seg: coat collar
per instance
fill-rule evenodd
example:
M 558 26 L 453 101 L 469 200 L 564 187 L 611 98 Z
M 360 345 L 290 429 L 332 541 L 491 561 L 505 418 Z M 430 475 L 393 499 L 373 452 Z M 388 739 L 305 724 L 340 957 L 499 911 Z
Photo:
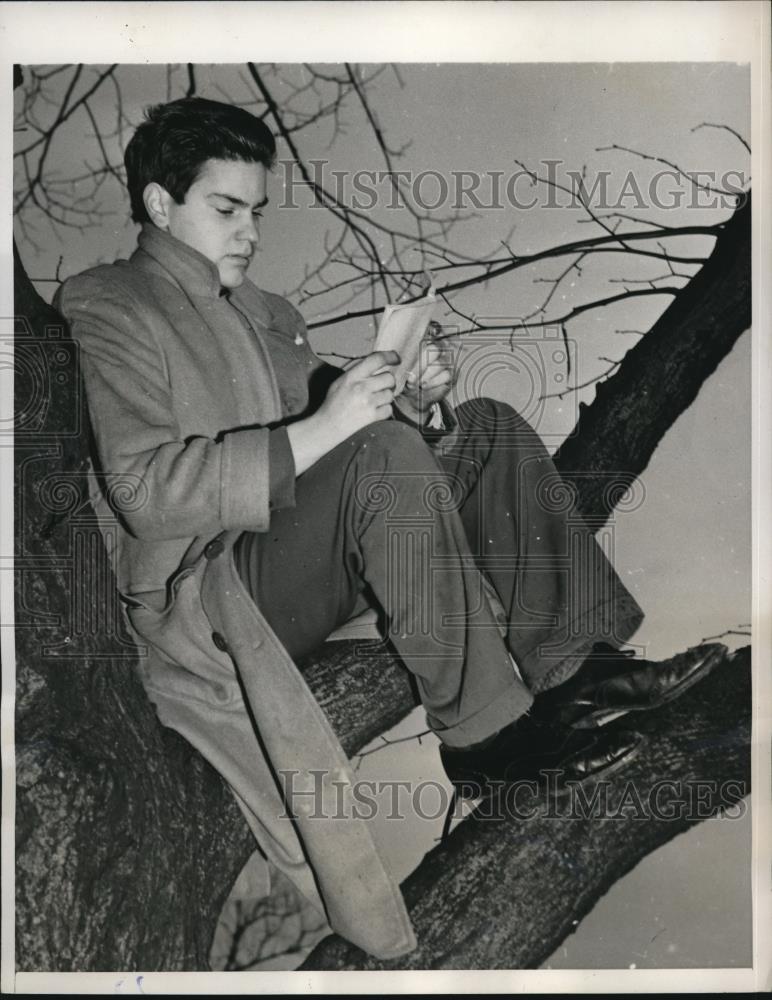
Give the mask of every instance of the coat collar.
M 271 326 L 275 318 L 267 296 L 247 278 L 237 289 L 225 290 L 221 287 L 217 266 L 197 250 L 151 223 L 143 223 L 138 238 L 138 247 L 131 258 L 132 264 L 152 270 L 181 289 L 187 297 L 231 302 L 267 326 Z
M 219 275 L 216 265 L 198 251 L 151 223 L 144 223 L 138 236 L 138 248 L 132 256 L 132 262 L 142 265 L 150 263 L 142 258 L 150 258 L 152 262 L 151 267 L 177 286 L 188 296 L 203 296 L 209 298 L 219 298 L 221 294 Z

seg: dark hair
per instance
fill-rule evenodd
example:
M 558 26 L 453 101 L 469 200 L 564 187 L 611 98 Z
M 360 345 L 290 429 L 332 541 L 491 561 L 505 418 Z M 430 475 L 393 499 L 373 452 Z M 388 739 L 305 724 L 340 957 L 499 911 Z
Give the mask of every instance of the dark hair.
M 157 182 L 167 190 L 177 204 L 183 203 L 188 190 L 197 178 L 202 166 L 207 159 L 238 160 L 260 163 L 270 168 L 275 160 L 276 148 L 274 136 L 262 121 L 242 108 L 198 97 L 188 97 L 146 108 L 144 122 L 139 125 L 127 146 L 124 158 L 133 221 L 141 223 L 150 220 L 143 201 L 143 192 L 148 183 Z

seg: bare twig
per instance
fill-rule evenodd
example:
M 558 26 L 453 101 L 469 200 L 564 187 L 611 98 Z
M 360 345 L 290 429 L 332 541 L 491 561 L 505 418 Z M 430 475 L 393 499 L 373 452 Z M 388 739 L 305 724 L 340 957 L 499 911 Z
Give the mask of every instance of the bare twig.
M 68 107 L 69 100 L 82 72 L 83 67 L 79 65 L 76 70 L 63 98 L 60 111 L 56 119 L 44 133 L 26 147 L 14 153 L 14 157 L 25 156 L 42 144 L 47 148 L 54 133 L 58 127 L 71 117 L 76 110 L 96 92 L 103 82 L 111 76 L 117 68 L 119 64 L 112 64 L 109 68 L 99 75 L 93 85 L 76 101 Z
M 690 131 L 694 132 L 703 128 L 713 128 L 727 131 L 737 138 L 740 143 L 744 146 L 748 153 L 751 153 L 751 148 L 749 144 L 737 130 L 725 124 L 706 122 L 702 122 L 691 129 Z
M 497 324 L 481 324 L 477 321 L 472 329 L 467 330 L 455 331 L 450 336 L 457 336 L 473 332 L 477 330 L 496 331 L 530 330 L 536 327 L 540 328 L 565 325 L 578 316 L 586 312 L 611 305 L 627 299 L 655 295 L 677 295 L 680 289 L 676 288 L 658 288 L 630 289 L 618 294 L 580 304 L 563 315 L 540 320 L 520 321 Z M 435 339 L 444 339 L 442 334 Z
M 196 91 L 196 81 L 194 64 L 190 63 L 186 64 L 188 77 L 188 85 L 185 94 L 186 97 L 190 97 L 194 95 Z
M 610 145 L 596 148 L 596 152 L 615 151 L 623 151 L 647 161 L 655 162 L 668 166 L 686 179 L 696 188 L 714 194 L 737 197 L 733 192 L 697 181 L 691 174 L 672 161 L 614 143 Z
M 495 279 L 540 261 L 589 250 L 596 252 L 620 249 L 604 246 L 617 237 L 604 236 L 585 240 L 575 241 L 534 253 L 500 261 L 476 262 L 470 266 L 482 267 L 484 273 L 443 285 L 436 291 L 447 294 Z M 660 231 L 655 231 L 625 234 L 626 242 L 656 239 L 673 235 L 703 235 L 716 237 L 724 224 L 709 226 L 689 226 L 664 234 Z M 336 325 L 351 319 L 373 316 L 382 310 L 378 308 L 372 308 L 341 313 L 309 324 L 309 329 Z M 434 272 L 463 266 L 455 264 L 433 267 Z M 660 254 L 651 255 L 663 260 Z M 690 258 L 689 263 L 698 262 Z M 417 269 L 408 273 L 418 273 Z M 389 273 L 406 273 L 390 271 Z M 678 259 L 671 256 L 671 260 Z
M 699 641 L 702 643 L 723 638 L 730 635 L 735 635 L 748 637 L 753 634 L 749 631 L 743 631 L 741 626 L 739 629 L 729 629 L 717 635 L 704 637 Z
M 616 361 L 603 357 L 599 359 L 611 362 L 610 367 L 598 375 L 584 382 L 574 386 L 567 387 L 563 391 L 549 394 L 543 394 L 539 397 L 539 401 L 551 398 L 563 398 L 570 393 L 575 392 L 605 379 L 615 371 L 617 367 L 621 364 L 623 359 Z
M 562 282 L 575 270 L 578 276 L 582 274 L 581 262 L 591 251 L 583 251 L 558 274 L 556 278 L 538 277 L 534 279 L 534 283 L 550 283 L 552 286 L 548 294 L 541 304 L 529 314 L 527 314 L 522 318 L 526 321 L 541 313 L 543 316 Z
M 382 742 L 369 750 L 361 751 L 357 754 L 357 762 L 354 770 L 358 770 L 364 758 L 392 746 L 407 742 L 417 741 L 419 745 L 422 745 L 422 737 L 432 734 L 432 730 L 426 729 L 415 734 L 395 739 L 390 739 L 383 735 L 378 736 Z

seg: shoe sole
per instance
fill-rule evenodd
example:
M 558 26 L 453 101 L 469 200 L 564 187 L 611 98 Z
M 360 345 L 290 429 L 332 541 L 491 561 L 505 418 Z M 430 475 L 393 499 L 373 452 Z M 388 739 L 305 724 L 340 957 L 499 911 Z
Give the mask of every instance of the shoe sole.
M 604 708 L 595 710 L 569 724 L 573 729 L 588 729 L 599 728 L 631 712 L 648 711 L 654 711 L 672 702 L 709 674 L 724 657 L 725 651 L 723 648 L 710 655 L 687 677 L 655 703 L 642 703 L 621 708 Z

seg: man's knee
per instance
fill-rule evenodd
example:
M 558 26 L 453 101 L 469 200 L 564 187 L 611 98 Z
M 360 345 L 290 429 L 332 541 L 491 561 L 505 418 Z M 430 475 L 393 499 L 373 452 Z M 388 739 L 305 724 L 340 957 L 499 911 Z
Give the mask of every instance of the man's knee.
M 349 440 L 356 450 L 359 459 L 378 466 L 389 465 L 401 466 L 417 464 L 426 465 L 429 472 L 435 465 L 431 451 L 416 428 L 397 420 L 393 419 L 375 422 L 356 432 Z
M 412 511 L 411 516 L 421 516 L 443 504 L 445 509 L 457 506 L 449 492 L 448 476 L 440 467 L 433 453 L 417 429 L 395 420 L 373 424 L 349 438 L 349 445 L 355 447 L 350 473 L 349 487 L 353 492 L 355 507 L 369 514 L 389 514 L 399 505 L 402 511 Z
M 548 452 L 541 437 L 529 421 L 510 405 L 502 401 L 486 397 L 478 397 L 462 403 L 456 411 L 461 437 L 461 445 L 489 458 L 497 453 L 506 456 L 506 461 L 511 462 L 516 457 L 529 456 L 542 461 L 548 457 Z
M 467 429 L 516 431 L 526 429 L 533 431 L 532 427 L 524 417 L 508 403 L 489 397 L 474 397 L 463 402 L 455 409 L 460 425 Z

